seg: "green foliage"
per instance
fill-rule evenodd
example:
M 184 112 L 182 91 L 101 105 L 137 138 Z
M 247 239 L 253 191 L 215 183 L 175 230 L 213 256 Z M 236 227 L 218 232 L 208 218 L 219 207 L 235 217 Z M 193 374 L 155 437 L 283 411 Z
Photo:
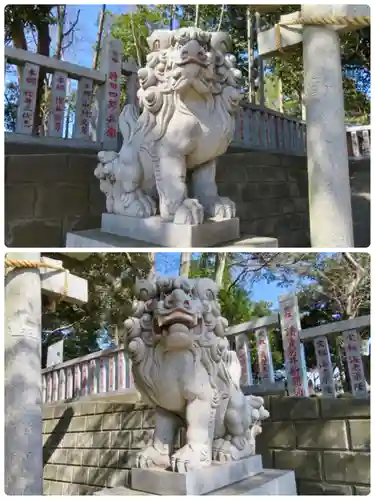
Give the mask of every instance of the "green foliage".
M 34 33 L 40 25 L 44 23 L 51 24 L 56 24 L 56 18 L 51 11 L 54 6 L 41 4 L 37 5 L 14 5 L 10 4 L 5 6 L 4 14 L 5 12 L 4 27 L 5 43 L 9 43 L 10 41 L 14 41 L 14 30 L 22 26 L 23 29 L 29 30 Z
M 137 9 L 126 14 L 116 15 L 112 15 L 113 21 L 111 28 L 111 33 L 115 38 L 122 40 L 125 58 L 134 58 L 140 67 L 144 65 L 146 61 L 146 57 L 149 51 L 147 43 L 147 38 L 150 33 L 150 27 L 154 25 L 164 25 L 166 29 L 168 26 L 168 21 L 165 17 L 164 9 L 151 6 L 139 5 Z
M 65 359 L 71 359 L 99 350 L 98 339 L 106 330 L 123 327 L 123 321 L 130 315 L 133 298 L 133 286 L 136 277 L 144 277 L 148 274 L 151 264 L 149 253 L 134 253 L 130 254 L 125 253 L 95 253 L 82 262 L 68 258 L 64 258 L 64 267 L 80 277 L 87 279 L 89 298 L 88 303 L 81 306 L 61 302 L 57 305 L 56 310 L 51 309 L 46 305 L 42 319 L 43 331 L 42 343 L 44 350 L 52 343 L 61 338 L 61 332 L 54 330 L 72 325 L 75 333 L 66 339 L 65 348 Z M 61 259 L 61 254 L 53 257 Z
M 16 128 L 17 116 L 18 105 L 19 95 L 19 88 L 17 83 L 13 82 L 10 82 L 5 85 L 4 100 L 4 120 L 5 130 L 8 132 L 15 132 Z

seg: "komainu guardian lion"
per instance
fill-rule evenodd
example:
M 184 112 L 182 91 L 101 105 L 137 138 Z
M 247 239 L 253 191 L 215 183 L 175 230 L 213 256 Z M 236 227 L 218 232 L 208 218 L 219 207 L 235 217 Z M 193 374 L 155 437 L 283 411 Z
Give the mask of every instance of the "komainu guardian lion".
M 156 406 L 156 424 L 152 444 L 138 454 L 137 466 L 142 468 L 157 467 L 181 472 L 210 465 L 212 461 L 226 462 L 247 457 L 255 453 L 255 437 L 261 430 L 261 421 L 269 416 L 263 405 L 263 398 L 244 395 L 240 389 L 239 380 L 241 371 L 236 353 L 228 349 L 228 342 L 225 336 L 227 321 L 221 316 L 217 296 L 217 285 L 208 278 L 190 280 L 184 277 L 170 279 L 159 278 L 155 281 L 142 280 L 137 283 L 138 300 L 134 306 L 134 317 L 125 320 L 125 347 L 132 359 L 132 368 L 135 384 L 146 400 Z M 173 452 L 176 432 L 182 425 L 186 426 L 186 443 L 179 451 Z
M 229 218 L 235 217 L 235 205 L 230 199 L 219 196 L 215 180 L 216 158 L 225 153 L 233 137 L 235 129 L 235 117 L 241 98 L 240 86 L 241 72 L 235 68 L 235 57 L 229 53 L 230 47 L 230 37 L 224 32 L 209 33 L 196 28 L 181 28 L 174 31 L 156 30 L 148 40 L 151 51 L 147 58 L 147 65 L 138 71 L 140 87 L 138 95 L 143 112 L 138 118 L 134 105 L 127 105 L 121 114 L 119 124 L 124 141 L 120 152 L 100 152 L 95 175 L 100 181 L 101 189 L 107 196 L 107 212 L 145 218 L 159 213 L 163 220 L 177 223 L 200 224 L 206 217 Z

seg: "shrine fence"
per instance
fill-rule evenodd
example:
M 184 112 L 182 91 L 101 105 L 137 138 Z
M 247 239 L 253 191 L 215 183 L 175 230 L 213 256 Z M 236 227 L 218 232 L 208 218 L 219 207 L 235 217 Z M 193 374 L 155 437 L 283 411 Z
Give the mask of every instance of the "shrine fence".
M 270 335 L 281 335 L 284 354 L 284 367 L 289 396 L 308 396 L 307 372 L 304 351 L 304 343 L 309 342 L 313 343 L 322 396 L 335 398 L 339 394 L 334 374 L 330 344 L 338 334 L 342 337 L 353 396 L 357 398 L 367 398 L 368 394 L 361 352 L 360 330 L 370 326 L 370 316 L 363 316 L 349 320 L 338 321 L 306 329 L 301 329 L 297 298 L 293 293 L 279 297 L 279 312 L 230 327 L 227 333 L 230 344 L 234 343 L 241 367 L 241 375 L 240 384 L 245 393 L 285 392 L 285 382 L 276 380 Z M 131 361 L 121 346 L 100 351 L 75 359 L 58 364 L 42 370 L 43 403 L 81 399 L 137 402 L 140 397 L 135 387 L 131 371 Z M 255 347 L 256 357 L 256 371 L 252 366 L 251 351 Z M 254 383 L 254 372 L 257 372 L 257 383 Z
M 122 85 L 126 85 L 127 103 L 137 105 L 137 67 L 134 61 L 124 61 L 122 43 L 118 40 L 106 38 L 103 45 L 102 64 L 98 71 L 54 58 L 11 47 L 5 47 L 5 64 L 16 64 L 20 77 L 20 88 L 15 132 L 5 132 L 5 142 L 22 142 L 93 149 L 95 151 L 118 148 L 118 121 L 120 113 L 120 97 Z M 279 113 L 271 109 L 242 101 L 236 120 L 235 134 L 231 146 L 235 148 L 246 149 L 264 150 L 274 153 L 282 153 L 302 156 L 306 156 L 306 124 L 297 118 Z M 36 130 L 35 115 L 40 67 L 51 77 L 51 91 L 47 114 L 47 126 Z M 369 153 L 370 136 L 369 127 L 358 131 L 351 128 L 348 134 L 348 148 L 349 156 L 362 157 L 362 152 Z M 69 106 L 67 91 L 69 81 L 77 81 L 76 103 L 73 109 Z

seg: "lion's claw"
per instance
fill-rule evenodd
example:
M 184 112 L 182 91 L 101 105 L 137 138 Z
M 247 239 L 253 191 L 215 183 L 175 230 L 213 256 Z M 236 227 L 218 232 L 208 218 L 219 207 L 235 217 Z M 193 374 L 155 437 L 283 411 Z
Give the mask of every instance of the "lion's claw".
M 170 460 L 168 454 L 163 454 L 158 451 L 154 446 L 150 446 L 139 452 L 136 458 L 136 467 L 144 469 L 147 468 L 154 468 L 152 467 L 167 469 L 170 465 Z
M 208 217 L 213 217 L 219 220 L 225 219 L 234 218 L 236 213 L 236 207 L 233 201 L 226 197 L 218 197 L 212 198 L 204 201 L 204 205 L 205 211 Z
M 211 465 L 211 457 L 209 457 L 207 448 L 203 446 L 196 446 L 192 447 L 191 445 L 187 444 L 171 456 L 171 461 L 172 471 L 183 473 L 189 470 L 197 469 L 207 465 Z
M 195 199 L 191 199 L 187 198 L 177 210 L 174 217 L 174 223 L 179 224 L 186 224 L 191 225 L 202 224 L 204 219 L 204 209 L 202 205 Z

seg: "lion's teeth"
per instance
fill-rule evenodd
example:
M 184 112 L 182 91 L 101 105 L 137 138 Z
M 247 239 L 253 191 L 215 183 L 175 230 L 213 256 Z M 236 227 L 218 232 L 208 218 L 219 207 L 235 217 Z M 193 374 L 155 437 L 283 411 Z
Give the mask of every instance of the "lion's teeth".
M 163 319 L 160 315 L 158 318 L 158 325 L 159 327 L 163 326 Z

